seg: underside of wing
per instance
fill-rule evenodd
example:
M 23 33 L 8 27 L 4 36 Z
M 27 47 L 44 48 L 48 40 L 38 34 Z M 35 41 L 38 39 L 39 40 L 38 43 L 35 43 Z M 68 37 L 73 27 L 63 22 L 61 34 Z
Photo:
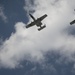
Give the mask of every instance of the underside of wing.
M 73 22 L 70 22 L 71 25 L 75 23 L 75 20 L 71 21 Z
M 32 22 L 25 27 L 27 28 L 31 27 L 35 25 L 35 22 Z
M 44 15 L 39 18 L 37 18 L 41 21 L 48 16 L 47 15 L 46 13 L 45 15 Z

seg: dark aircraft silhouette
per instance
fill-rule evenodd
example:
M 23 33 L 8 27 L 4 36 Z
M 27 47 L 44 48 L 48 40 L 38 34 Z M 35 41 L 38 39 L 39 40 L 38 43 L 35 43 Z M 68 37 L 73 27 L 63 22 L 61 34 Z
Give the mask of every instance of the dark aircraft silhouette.
M 71 23 L 70 21 L 70 25 L 74 24 L 75 22 L 75 21 L 74 19 Z
M 37 29 L 40 31 L 41 30 L 47 26 L 45 24 L 43 27 L 41 22 L 46 16 L 47 18 L 47 14 L 44 15 L 39 18 L 35 19 L 31 14 L 29 14 L 30 16 L 34 21 L 27 25 L 26 28 L 32 27 L 32 26 L 36 25 L 36 26 L 41 28 Z
M 70 26 L 71 25 L 75 23 L 75 20 L 74 20 L 70 22 Z M 75 12 L 75 9 L 74 10 Z

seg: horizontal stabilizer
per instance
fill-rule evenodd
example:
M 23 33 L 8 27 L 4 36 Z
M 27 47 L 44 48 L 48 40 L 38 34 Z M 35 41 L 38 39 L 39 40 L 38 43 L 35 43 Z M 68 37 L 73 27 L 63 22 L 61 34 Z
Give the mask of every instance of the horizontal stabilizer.
M 39 31 L 46 27 L 46 25 L 43 26 L 37 30 Z
M 29 28 L 29 26 L 26 26 L 26 28 Z

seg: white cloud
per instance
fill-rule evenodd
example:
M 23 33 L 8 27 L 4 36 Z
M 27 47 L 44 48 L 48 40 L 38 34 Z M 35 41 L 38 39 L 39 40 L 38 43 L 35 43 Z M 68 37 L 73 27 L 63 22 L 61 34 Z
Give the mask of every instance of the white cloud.
M 3 7 L 0 7 L 0 16 L 4 22 L 7 22 L 7 18 L 5 14 L 4 15 Z
M 72 57 L 72 55 L 75 51 L 75 46 L 74 46 L 75 41 L 75 37 L 73 35 L 69 35 L 67 30 L 69 29 L 67 28 L 72 27 L 69 24 L 69 23 L 73 18 L 74 20 L 74 15 L 73 11 L 75 4 L 74 6 L 75 1 L 73 0 L 72 1 L 68 0 L 60 0 L 62 1 L 56 0 L 39 0 L 35 1 L 33 0 L 34 2 L 32 6 L 31 1 L 32 0 L 25 0 L 26 2 L 25 10 L 26 9 L 28 11 L 34 10 L 36 11 L 32 14 L 36 17 L 39 17 L 43 15 L 43 14 L 47 14 L 48 16 L 47 18 L 42 21 L 42 22 L 46 24 L 47 27 L 44 29 L 40 31 L 38 31 L 36 26 L 32 27 L 28 29 L 25 28 L 25 24 L 21 22 L 16 23 L 15 28 L 16 32 L 11 34 L 10 38 L 6 40 L 0 48 L 0 66 L 3 67 L 10 68 L 14 68 L 18 66 L 19 64 L 20 66 L 20 62 L 24 60 L 29 60 L 35 62 L 40 62 L 41 59 L 41 62 L 44 58 L 43 53 L 49 51 L 53 50 L 58 51 L 60 52 L 63 57 L 67 57 L 69 61 L 74 61 L 74 57 Z M 74 25 L 73 27 L 75 27 Z M 31 22 L 31 19 L 30 20 Z

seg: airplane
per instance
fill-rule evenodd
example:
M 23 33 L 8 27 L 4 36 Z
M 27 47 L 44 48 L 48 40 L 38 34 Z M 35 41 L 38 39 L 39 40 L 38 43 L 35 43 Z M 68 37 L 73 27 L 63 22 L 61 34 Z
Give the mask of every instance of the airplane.
M 74 20 L 70 22 L 70 26 L 71 25 L 75 23 L 75 20 Z
M 70 22 L 70 25 L 73 25 L 75 22 L 75 20 L 74 20 Z M 75 12 L 75 9 L 74 10 Z
M 47 14 L 44 15 L 39 18 L 35 19 L 31 14 L 29 14 L 30 16 L 34 21 L 27 25 L 26 28 L 32 27 L 32 26 L 36 25 L 37 27 L 41 27 L 37 30 L 39 31 L 46 27 L 46 25 L 42 26 L 42 22 L 41 21 L 48 16 L 47 15 Z

